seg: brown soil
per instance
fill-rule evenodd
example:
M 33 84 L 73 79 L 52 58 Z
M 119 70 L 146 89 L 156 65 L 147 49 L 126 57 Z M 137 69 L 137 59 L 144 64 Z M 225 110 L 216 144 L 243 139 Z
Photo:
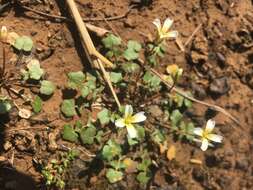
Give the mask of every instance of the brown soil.
M 111 17 L 124 14 L 132 3 L 136 5 L 126 17 L 111 21 L 93 21 L 89 23 L 112 31 L 117 34 L 125 41 L 132 39 L 143 42 L 147 40 L 146 36 L 155 31 L 152 21 L 156 18 L 163 20 L 168 17 L 175 19 L 173 27 L 181 34 L 181 39 L 184 43 L 200 23 L 202 26 L 183 53 L 174 42 L 168 42 L 168 52 L 162 62 L 157 69 L 162 72 L 168 64 L 175 63 L 184 68 L 184 83 L 179 85 L 194 92 L 195 96 L 207 102 L 214 103 L 224 108 L 238 119 L 242 126 L 238 126 L 222 114 L 217 114 L 215 119 L 225 140 L 220 147 L 203 152 L 195 146 L 180 142 L 174 142 L 177 152 L 175 162 L 168 162 L 162 154 L 163 164 L 154 170 L 153 178 L 146 189 L 196 189 L 229 189 L 234 190 L 253 189 L 253 108 L 253 48 L 253 2 L 249 0 L 190 0 L 186 1 L 150 0 L 146 5 L 140 0 L 77 0 L 80 12 L 84 18 Z M 22 119 L 15 122 L 7 122 L 1 129 L 1 159 L 7 160 L 1 162 L 0 175 L 0 189 L 46 189 L 36 162 L 47 159 L 55 152 L 50 150 L 49 134 L 58 134 L 61 128 L 66 121 L 60 114 L 60 106 L 62 99 L 66 95 L 62 89 L 66 84 L 66 73 L 71 71 L 86 70 L 88 62 L 85 57 L 74 23 L 58 22 L 11 5 L 5 9 L 0 11 L 0 26 L 6 26 L 10 31 L 14 31 L 20 34 L 31 36 L 36 45 L 37 50 L 34 54 L 41 60 L 41 64 L 47 73 L 48 79 L 54 82 L 58 87 L 53 97 L 43 102 L 43 112 L 35 119 L 52 121 L 50 130 L 45 130 L 45 124 L 36 123 L 32 126 L 30 121 Z M 77 164 L 70 170 L 69 185 L 67 189 L 71 189 L 76 183 L 84 189 L 140 189 L 139 185 L 131 175 L 127 175 L 122 182 L 115 185 L 109 185 L 104 177 L 103 171 L 92 177 L 92 184 L 88 184 L 88 178 L 84 176 L 78 180 L 75 174 L 87 165 L 80 159 Z M 35 1 L 25 1 L 28 7 L 50 14 L 68 16 L 65 4 L 60 1 L 49 0 L 45 3 L 36 5 Z M 199 123 L 204 124 L 204 118 L 207 108 L 201 105 L 196 104 L 193 112 L 189 111 Z M 191 158 L 200 159 L 204 163 L 200 165 L 190 163 Z M 15 55 L 10 48 L 7 52 L 7 61 Z M 21 127 L 32 127 L 25 131 L 20 130 L 10 131 Z M 57 135 L 57 144 L 67 144 L 60 139 Z M 5 150 L 6 142 L 12 143 L 11 147 Z M 16 68 L 8 65 L 7 69 L 15 71 Z M 222 84 L 218 84 L 221 78 L 225 78 Z M 83 116 L 81 120 L 86 121 L 87 117 Z M 27 93 L 31 91 L 26 89 Z

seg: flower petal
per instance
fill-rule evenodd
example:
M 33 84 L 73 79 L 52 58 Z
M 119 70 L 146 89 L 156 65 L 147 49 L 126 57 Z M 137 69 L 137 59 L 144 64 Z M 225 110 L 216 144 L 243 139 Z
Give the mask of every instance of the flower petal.
M 193 137 L 193 141 L 200 143 L 202 142 L 200 139 L 194 138 Z
M 137 123 L 142 122 L 146 120 L 146 115 L 145 117 L 144 112 L 140 112 L 136 114 L 132 117 L 132 122 L 135 123 Z
M 203 129 L 198 127 L 196 128 L 194 128 L 193 132 L 194 134 L 202 137 L 203 135 Z
M 162 31 L 164 34 L 168 32 L 169 29 L 172 25 L 174 21 L 172 19 L 168 18 L 164 21 L 164 23 L 162 29 Z
M 212 141 L 219 143 L 221 143 L 223 138 L 222 136 L 214 134 L 208 134 L 207 138 Z
M 137 131 L 133 125 L 131 124 L 127 124 L 129 125 L 126 125 L 129 137 L 132 138 L 136 138 L 138 136 Z
M 208 147 L 209 144 L 207 139 L 203 139 L 202 141 L 201 148 L 202 151 L 206 151 Z
M 163 35 L 163 38 L 177 38 L 178 34 L 178 31 L 171 31 Z
M 125 120 L 122 118 L 121 118 L 115 121 L 116 128 L 117 127 L 121 128 L 125 126 Z
M 133 109 L 131 105 L 126 105 L 125 108 L 125 113 L 124 118 L 128 118 L 128 117 L 132 116 L 133 112 Z
M 210 119 L 207 121 L 206 128 L 207 133 L 210 133 L 213 129 L 215 126 L 215 121 L 211 119 Z
M 154 20 L 153 23 L 157 28 L 159 32 L 161 29 L 161 23 L 160 18 L 159 20 L 158 18 Z

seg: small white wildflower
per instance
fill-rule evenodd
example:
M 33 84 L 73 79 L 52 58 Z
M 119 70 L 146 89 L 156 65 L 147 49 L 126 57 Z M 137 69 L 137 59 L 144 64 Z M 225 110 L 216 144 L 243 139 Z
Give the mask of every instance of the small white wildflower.
M 124 117 L 117 120 L 115 122 L 116 127 L 122 128 L 125 127 L 127 128 L 127 131 L 130 138 L 134 138 L 138 137 L 137 131 L 134 126 L 133 124 L 136 123 L 142 122 L 146 120 L 146 115 L 145 117 L 144 112 L 140 112 L 134 115 L 133 114 L 133 109 L 131 105 L 127 105 L 126 104 L 125 109 Z
M 169 30 L 173 23 L 173 20 L 169 18 L 167 18 L 164 22 L 163 26 L 162 27 L 160 19 L 155 19 L 153 22 L 153 24 L 157 27 L 158 35 L 159 39 L 170 38 L 176 38 L 178 36 L 178 32 L 176 31 L 169 31 Z
M 210 133 L 213 131 L 213 130 L 215 126 L 215 121 L 210 119 L 209 121 L 208 119 L 205 129 L 199 128 L 195 128 L 194 130 L 194 134 L 201 137 L 201 139 L 194 139 L 195 141 L 200 142 L 201 142 L 201 149 L 202 151 L 206 151 L 209 145 L 210 146 L 214 146 L 208 141 L 212 141 L 217 143 L 221 143 L 223 138 L 222 136 Z

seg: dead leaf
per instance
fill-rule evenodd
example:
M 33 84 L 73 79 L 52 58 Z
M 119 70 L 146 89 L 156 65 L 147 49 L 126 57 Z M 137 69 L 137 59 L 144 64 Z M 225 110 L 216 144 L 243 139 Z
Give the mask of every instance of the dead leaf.
M 169 64 L 166 68 L 166 72 L 169 74 L 174 75 L 176 74 L 179 68 L 178 65 L 174 64 L 170 65 Z
M 166 142 L 163 144 L 159 143 L 160 153 L 161 154 L 162 154 L 168 149 L 167 144 L 167 142 Z
M 168 150 L 167 153 L 167 157 L 170 161 L 173 160 L 176 156 L 176 147 L 173 145 L 171 145 Z
M 126 166 L 125 170 L 127 174 L 128 173 L 133 173 L 137 171 L 137 167 L 138 163 L 129 158 L 125 158 L 123 162 Z
M 29 119 L 30 118 L 32 114 L 30 110 L 25 109 L 21 108 L 21 110 L 20 108 L 18 113 L 21 118 L 25 119 Z
M 95 26 L 87 23 L 86 24 L 87 29 L 95 33 L 96 33 L 96 35 L 100 37 L 104 37 L 106 34 L 110 32 L 111 31 L 106 30 L 106 29 Z
M 190 159 L 190 163 L 195 164 L 202 165 L 202 161 L 198 159 Z

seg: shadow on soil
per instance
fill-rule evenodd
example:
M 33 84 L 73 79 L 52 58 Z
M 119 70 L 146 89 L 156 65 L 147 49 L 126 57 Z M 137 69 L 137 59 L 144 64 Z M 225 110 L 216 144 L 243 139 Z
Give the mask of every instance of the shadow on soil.
M 31 177 L 23 173 L 18 171 L 10 164 L 8 160 L 1 159 L 0 162 L 0 189 L 3 190 L 37 190 L 35 180 Z M 0 116 L 0 157 L 3 155 L 4 151 L 4 145 L 6 138 L 6 134 L 5 130 L 6 126 L 5 124 L 9 119 L 8 117 L 4 116 Z

